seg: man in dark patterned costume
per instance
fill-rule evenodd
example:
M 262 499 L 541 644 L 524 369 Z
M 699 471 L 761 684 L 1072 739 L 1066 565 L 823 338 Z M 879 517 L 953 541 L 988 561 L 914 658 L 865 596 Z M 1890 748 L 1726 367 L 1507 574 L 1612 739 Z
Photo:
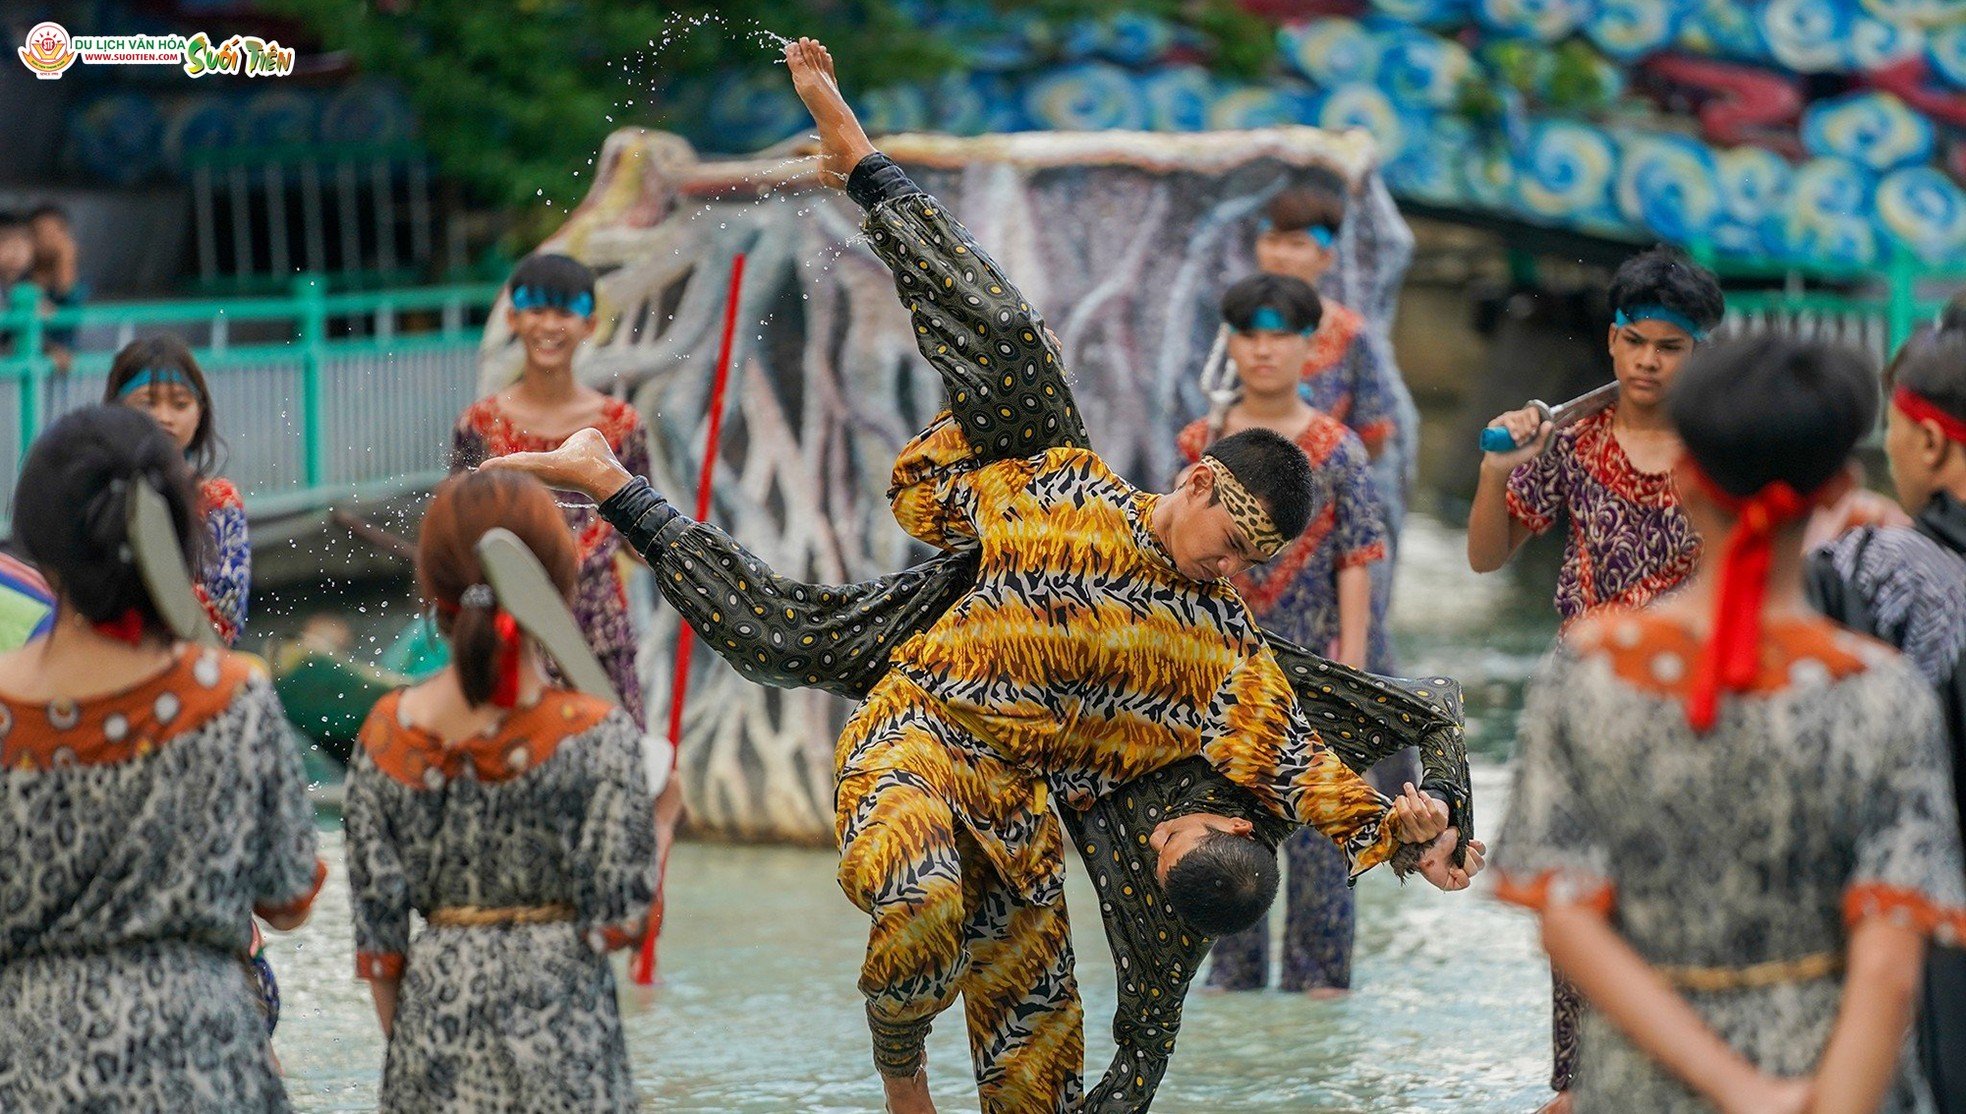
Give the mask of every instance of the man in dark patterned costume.
M 1890 400 L 1885 445 L 1900 502 L 1917 513 L 1912 526 L 1869 526 L 1851 531 L 1810 555 L 1806 583 L 1812 602 L 1833 620 L 1889 643 L 1906 654 L 1938 691 L 1951 743 L 1955 801 L 1966 816 L 1966 296 L 1958 296 L 1937 329 L 1914 334 L 1886 372 Z M 1966 1114 L 1966 946 L 1935 944 L 1929 952 L 1918 1041 L 1940 1114 Z
M 780 577 L 716 529 L 685 519 L 640 480 L 630 481 L 595 439 L 577 434 L 560 453 L 505 461 L 596 497 L 604 514 L 651 563 L 662 591 L 711 646 L 752 680 L 865 697 L 889 676 L 892 653 L 977 587 L 979 560 L 975 549 L 956 548 L 901 573 L 856 585 L 820 587 Z M 874 248 L 895 270 L 903 300 L 914 308 L 924 353 L 944 376 L 953 413 L 930 429 L 960 435 L 968 460 L 1019 460 L 1086 441 L 1043 324 L 961 230 L 890 162 L 875 154 L 855 161 L 847 192 L 869 210 Z M 1157 899 L 1162 823 L 1204 812 L 1270 845 L 1294 824 L 1256 821 L 1276 811 L 1196 758 L 1165 766 L 1114 794 L 1070 777 L 1048 775 L 1067 827 L 1088 863 L 1122 975 L 1115 1030 L 1120 1055 L 1087 1106 L 1105 1111 L 1145 1108 L 1173 1046 L 1182 998 L 1209 941 Z M 1437 705 L 1287 646 L 1277 648 L 1278 666 L 1325 745 L 1355 770 L 1416 741 L 1427 755 L 1425 788 L 1447 803 L 1450 823 L 1471 834 L 1466 768 L 1451 685 L 1442 682 Z M 949 294 L 913 275 L 916 266 L 933 276 L 931 241 L 984 274 Z M 976 355 L 996 351 L 998 339 L 1028 353 L 1022 384 L 1009 392 Z M 1443 839 L 1423 866 L 1431 878 L 1454 889 L 1466 882 L 1464 853 Z M 890 228 L 875 223 L 896 199 L 908 199 L 909 223 Z M 975 1042 L 979 1083 L 988 1083 L 997 1050 Z M 948 347 L 967 334 L 974 350 L 952 357 Z M 1404 866 L 1422 860 L 1420 848 L 1406 848 Z M 1007 328 L 1022 346 L 992 333 Z

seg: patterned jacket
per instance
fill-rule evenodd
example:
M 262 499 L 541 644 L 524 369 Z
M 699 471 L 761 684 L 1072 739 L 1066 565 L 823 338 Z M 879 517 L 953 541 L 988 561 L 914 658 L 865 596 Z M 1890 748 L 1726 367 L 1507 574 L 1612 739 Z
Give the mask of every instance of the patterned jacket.
M 1396 842 L 1384 819 L 1391 804 L 1331 754 L 1298 706 L 1290 684 L 1232 585 L 1183 577 L 1150 528 L 1156 499 L 1118 478 L 1090 449 L 1059 446 L 1031 456 L 987 459 L 976 445 L 985 441 L 944 413 L 899 454 L 889 498 L 898 522 L 913 536 L 940 549 L 978 553 L 976 585 L 928 630 L 895 649 L 892 662 L 988 753 L 1045 780 L 977 787 L 1001 815 L 1019 794 L 1032 813 L 1043 811 L 1046 788 L 1080 808 L 1131 779 L 1198 753 L 1278 816 L 1315 826 L 1345 851 L 1356 874 L 1390 857 Z M 1040 412 L 1041 370 L 1052 362 L 1036 313 L 932 197 L 917 193 L 882 201 L 869 211 L 870 244 L 894 273 L 924 353 L 934 362 L 969 362 L 1007 398 L 1032 397 L 1025 409 Z M 1039 863 L 1014 828 L 974 832 L 1014 885 L 1032 886 L 1060 865 Z
M 1860 632 L 1878 637 L 1906 654 L 1938 692 L 1950 738 L 1955 792 L 1961 815 L 1966 817 L 1966 503 L 1942 491 L 1920 512 L 1912 528 L 1864 528 L 1846 534 L 1810 556 L 1806 582 L 1812 602 L 1829 617 Z

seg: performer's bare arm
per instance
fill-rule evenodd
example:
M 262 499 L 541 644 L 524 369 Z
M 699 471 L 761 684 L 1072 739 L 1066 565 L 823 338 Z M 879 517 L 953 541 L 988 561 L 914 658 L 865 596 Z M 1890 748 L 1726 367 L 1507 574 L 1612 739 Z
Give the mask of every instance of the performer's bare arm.
M 1340 620 L 1336 660 L 1353 668 L 1364 669 L 1370 630 L 1370 565 L 1355 565 L 1340 569 L 1336 577 Z

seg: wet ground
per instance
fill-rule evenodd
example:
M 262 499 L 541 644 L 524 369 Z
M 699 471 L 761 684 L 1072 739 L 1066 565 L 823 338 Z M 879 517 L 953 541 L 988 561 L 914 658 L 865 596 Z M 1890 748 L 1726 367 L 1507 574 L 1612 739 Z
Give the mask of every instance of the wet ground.
M 1547 973 L 1528 917 L 1477 891 L 1450 896 L 1376 872 L 1361 883 L 1355 993 L 1333 1002 L 1277 993 L 1193 996 L 1178 1051 L 1155 1109 L 1174 1112 L 1527 1112 L 1540 1105 L 1548 1070 Z M 684 843 L 672 857 L 663 986 L 648 992 L 624 987 L 622 1001 L 636 1073 L 648 1109 L 687 1112 L 871 1111 L 880 1108 L 854 976 L 865 941 L 865 922 L 832 883 L 834 857 L 826 852 Z M 1548 643 L 1554 626 L 1541 576 L 1478 578 L 1466 571 L 1459 530 L 1424 515 L 1414 515 L 1406 531 L 1395 630 L 1409 672 L 1455 676 L 1468 688 L 1480 823 L 1491 836 L 1505 803 L 1508 756 L 1521 686 Z M 384 1051 L 365 985 L 355 981 L 338 824 L 324 817 L 325 841 L 337 869 L 309 927 L 268 945 L 285 990 L 286 1013 L 276 1042 L 298 1110 L 372 1110 Z M 325 594 L 338 594 L 363 635 L 392 631 L 411 610 L 404 586 L 328 586 L 264 599 L 267 633 Z M 1088 1062 L 1097 1070 L 1111 1054 L 1112 968 L 1097 921 L 1082 911 L 1074 931 L 1087 1007 Z M 959 1018 L 949 1015 L 931 1037 L 931 1075 L 943 1110 L 976 1110 Z M 1077 911 L 1097 908 L 1076 876 L 1068 899 Z

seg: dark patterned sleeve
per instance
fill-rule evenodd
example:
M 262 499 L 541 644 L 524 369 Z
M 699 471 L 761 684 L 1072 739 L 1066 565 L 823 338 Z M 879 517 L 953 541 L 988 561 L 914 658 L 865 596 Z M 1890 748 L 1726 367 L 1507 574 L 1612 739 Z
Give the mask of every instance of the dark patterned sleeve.
M 1871 917 L 1887 916 L 1948 941 L 1966 938 L 1966 867 L 1962 867 L 1961 831 L 1949 776 L 1950 760 L 1937 702 L 1928 686 L 1907 660 L 1871 668 L 1890 671 L 1891 677 L 1866 677 L 1868 708 L 1859 722 L 1871 736 L 1864 752 L 1866 786 L 1850 795 L 1858 812 L 1854 863 L 1843 901 L 1844 918 L 1850 925 Z
M 1493 860 L 1497 880 L 1496 895 L 1503 900 L 1544 912 L 1551 904 L 1585 906 L 1607 915 L 1615 905 L 1615 881 L 1589 790 L 1587 767 L 1565 715 L 1566 689 L 1577 682 L 1576 653 L 1560 643 L 1531 684 L 1519 726 L 1520 748 L 1510 806 Z
M 1084 813 L 1060 809 L 1068 833 L 1077 845 L 1100 902 L 1102 919 L 1113 957 L 1117 985 L 1113 1032 L 1116 1049 L 1111 1064 L 1079 1109 L 1086 1114 L 1127 1114 L 1148 1110 L 1174 1050 L 1187 990 L 1207 953 L 1211 939 L 1192 931 L 1162 899 L 1151 852 L 1138 850 L 1138 836 L 1150 834 L 1157 820 L 1139 814 L 1142 789 L 1124 787 L 1099 799 Z M 1170 767 L 1148 777 L 1168 776 Z
M 1550 529 L 1564 503 L 1563 471 L 1561 467 L 1562 445 L 1553 443 L 1539 456 L 1516 467 L 1510 474 L 1506 489 L 1506 504 L 1511 518 L 1538 534 Z
M 1336 472 L 1336 519 L 1331 541 L 1339 568 L 1350 568 L 1384 560 L 1387 552 L 1387 533 L 1383 506 L 1373 480 L 1366 448 L 1356 436 L 1348 435 L 1340 441 L 1327 465 Z
M 649 564 L 661 594 L 698 633 L 707 645 L 752 682 L 779 687 L 814 687 L 858 700 L 886 673 L 892 648 L 931 626 L 973 584 L 977 567 L 974 553 L 944 553 L 900 572 L 858 583 L 838 586 L 809 583 L 781 575 L 719 528 L 687 518 L 638 478 L 601 504 L 600 513 Z
M 592 779 L 573 857 L 577 921 L 589 946 L 599 954 L 625 947 L 639 939 L 651 908 L 657 868 L 657 838 L 654 823 L 654 808 L 640 747 L 640 733 L 625 713 L 612 712 L 577 742 Z
M 250 755 L 260 774 L 253 894 L 255 912 L 265 918 L 282 918 L 308 912 L 326 876 L 326 863 L 318 858 L 313 806 L 306 793 L 306 773 L 286 725 L 284 712 L 269 682 L 255 679 L 246 683 L 239 698 L 250 703 L 249 732 L 241 752 Z
M 409 883 L 387 806 L 387 796 L 396 789 L 369 756 L 365 747 L 357 744 L 347 776 L 344 809 L 345 852 L 349 877 L 357 978 L 391 980 L 401 978 L 409 946 L 411 904 Z
M 938 200 L 915 189 L 884 156 L 873 155 L 853 173 L 895 176 L 908 187 L 854 194 L 868 208 L 865 226 L 873 252 L 893 271 L 899 300 L 910 311 L 919 349 L 943 379 L 949 407 L 979 462 L 1026 457 L 1052 449 L 1090 447 L 1065 377 L 1059 354 L 1046 333 L 1042 318 L 967 231 Z
M 1867 527 L 1850 531 L 1810 556 L 1805 569 L 1805 584 L 1813 604 L 1827 616 L 1852 629 L 1878 638 L 1903 652 L 1935 688 L 1949 685 L 1961 650 L 1956 617 L 1966 613 L 1966 579 L 1957 575 L 1957 562 L 1913 529 Z

